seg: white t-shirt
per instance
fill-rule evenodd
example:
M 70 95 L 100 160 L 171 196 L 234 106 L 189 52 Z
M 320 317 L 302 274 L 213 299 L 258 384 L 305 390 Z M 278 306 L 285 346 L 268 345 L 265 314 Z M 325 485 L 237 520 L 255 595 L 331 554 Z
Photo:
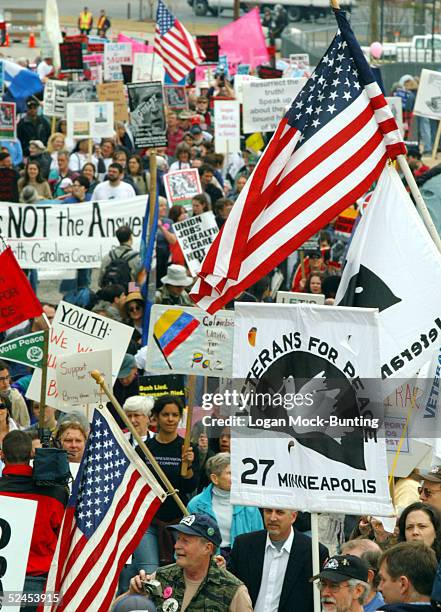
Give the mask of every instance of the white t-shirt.
M 37 73 L 39 77 L 42 81 L 52 73 L 54 73 L 54 67 L 55 66 L 47 64 L 44 60 L 38 64 L 37 69 Z
M 110 181 L 105 181 L 95 187 L 92 196 L 92 200 L 99 200 L 122 199 L 135 197 L 136 195 L 135 191 L 132 186 L 125 182 L 121 181 L 119 185 L 115 187 L 111 185 Z

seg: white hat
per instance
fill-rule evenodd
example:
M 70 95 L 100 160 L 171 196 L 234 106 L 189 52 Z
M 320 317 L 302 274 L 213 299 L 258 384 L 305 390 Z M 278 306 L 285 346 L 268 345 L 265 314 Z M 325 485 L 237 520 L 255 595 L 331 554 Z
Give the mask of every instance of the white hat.
M 69 187 L 73 185 L 73 184 L 72 180 L 68 177 L 65 177 L 60 183 L 59 187 L 64 190 Z
M 176 264 L 173 264 L 168 267 L 167 271 L 167 275 L 160 279 L 164 285 L 167 284 L 175 286 L 182 286 L 186 287 L 192 284 L 193 280 L 187 276 L 186 270 L 184 266 Z

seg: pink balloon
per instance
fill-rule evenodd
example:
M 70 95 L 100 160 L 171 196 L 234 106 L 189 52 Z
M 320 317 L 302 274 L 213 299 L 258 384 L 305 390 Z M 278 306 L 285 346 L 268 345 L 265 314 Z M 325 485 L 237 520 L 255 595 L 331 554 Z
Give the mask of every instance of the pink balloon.
M 383 53 L 383 47 L 381 43 L 379 42 L 373 42 L 370 46 L 370 52 L 371 56 L 375 59 L 380 59 Z

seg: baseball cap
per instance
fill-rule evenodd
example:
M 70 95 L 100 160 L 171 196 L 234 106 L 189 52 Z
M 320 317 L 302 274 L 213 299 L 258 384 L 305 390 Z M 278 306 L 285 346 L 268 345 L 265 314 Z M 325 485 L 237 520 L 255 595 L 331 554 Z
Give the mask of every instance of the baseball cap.
M 200 134 L 203 132 L 198 124 L 194 124 L 190 129 L 190 133 L 193 135 Z
M 155 612 L 157 609 L 153 602 L 145 596 L 132 594 L 128 594 L 113 605 L 110 612 L 135 612 L 142 611 Z
M 434 466 L 429 470 L 420 470 L 419 472 L 422 478 L 422 479 L 426 480 L 430 482 L 441 483 L 441 465 L 437 465 L 439 466 Z
M 169 529 L 190 535 L 199 536 L 204 538 L 215 544 L 217 547 L 221 545 L 222 537 L 218 525 L 214 518 L 205 513 L 195 513 L 183 517 L 179 523 L 168 527 Z
M 312 577 L 309 581 L 313 581 L 317 579 L 326 579 L 338 583 L 353 578 L 362 581 L 367 582 L 368 578 L 368 566 L 365 561 L 353 555 L 337 555 L 329 558 L 325 563 L 322 571 L 318 574 Z
M 33 97 L 28 98 L 26 102 L 27 107 L 35 106 L 39 106 L 39 100 L 36 98 L 32 96 Z
M 134 367 L 136 367 L 136 362 L 134 356 L 128 353 L 127 352 L 124 356 L 117 378 L 125 378 L 130 375 Z

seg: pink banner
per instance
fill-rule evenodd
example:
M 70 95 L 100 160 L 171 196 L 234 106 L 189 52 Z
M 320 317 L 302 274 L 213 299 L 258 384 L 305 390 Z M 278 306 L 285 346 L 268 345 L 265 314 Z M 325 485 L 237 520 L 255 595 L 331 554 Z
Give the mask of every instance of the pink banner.
M 208 82 L 208 71 L 211 71 L 212 79 L 217 68 L 217 64 L 208 64 L 206 65 L 197 65 L 195 68 L 195 79 L 196 83 L 203 82 Z
M 240 63 L 244 64 L 248 64 L 252 67 L 256 67 L 269 61 L 269 57 L 261 24 L 258 8 L 254 8 L 237 20 L 221 28 L 217 33 L 219 40 L 219 55 L 227 55 L 229 64 L 232 68 L 231 72 L 235 74 L 235 65 Z
M 132 50 L 134 54 L 139 52 L 144 53 L 153 53 L 154 49 L 153 45 L 147 45 L 140 42 L 139 41 L 120 33 L 118 36 L 117 42 L 124 43 L 130 43 L 132 46 Z
M 103 62 L 103 54 L 90 54 L 88 55 L 83 55 L 83 61 L 89 63 L 102 64 Z

